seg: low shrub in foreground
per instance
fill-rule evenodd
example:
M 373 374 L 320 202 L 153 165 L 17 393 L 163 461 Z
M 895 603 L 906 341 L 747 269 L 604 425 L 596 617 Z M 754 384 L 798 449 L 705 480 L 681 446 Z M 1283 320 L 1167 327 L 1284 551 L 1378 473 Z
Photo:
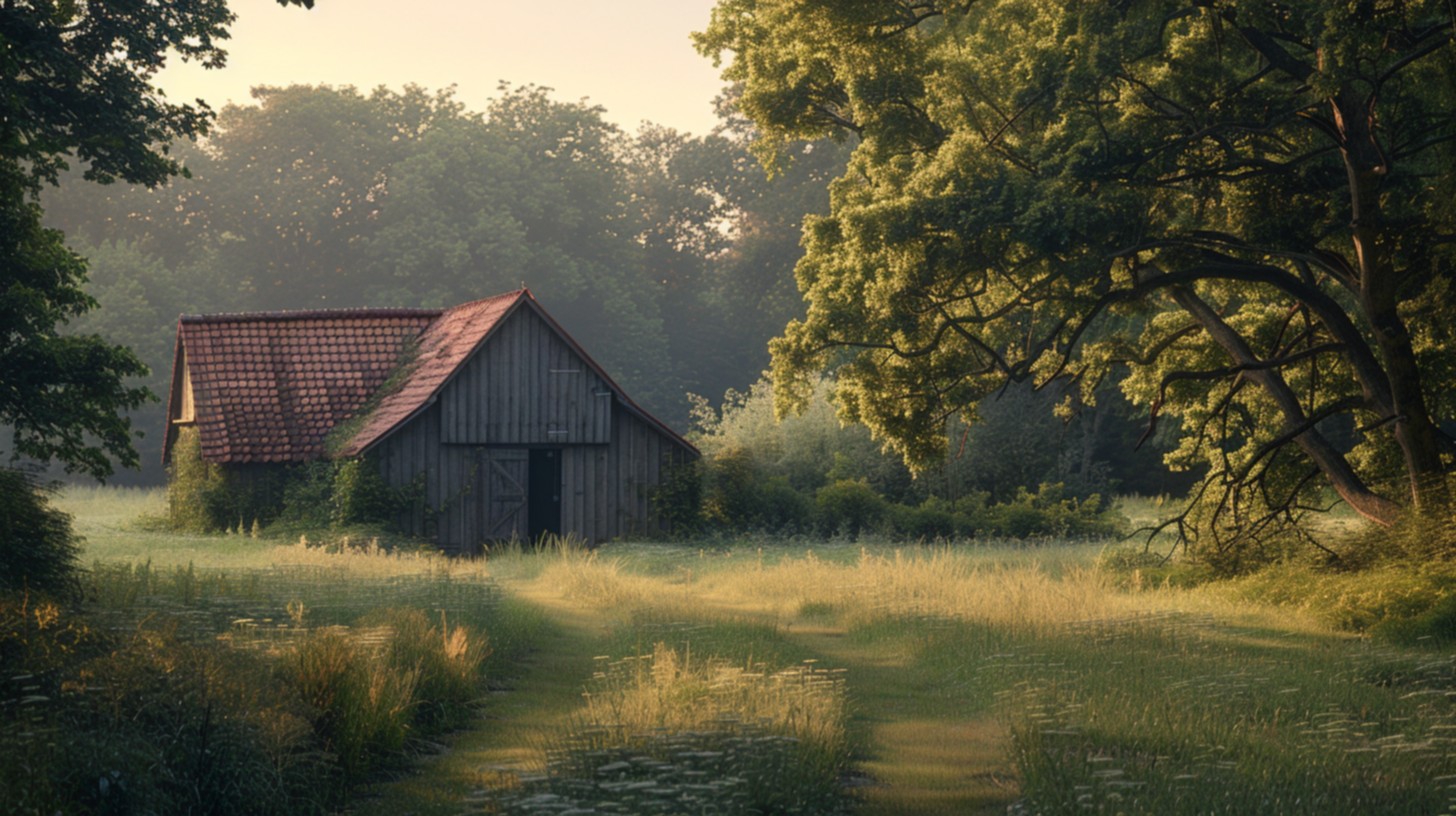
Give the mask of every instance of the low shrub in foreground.
M 75 589 L 79 570 L 77 541 L 72 529 L 70 516 L 51 505 L 49 492 L 30 475 L 13 469 L 0 467 L 0 590 L 35 590 L 54 593 L 68 593 Z
M 417 735 L 459 724 L 481 692 L 489 648 L 478 625 L 446 621 L 443 604 L 480 604 L 480 586 L 441 578 L 393 578 L 336 586 L 337 574 L 299 574 L 298 579 L 175 571 L 170 574 L 134 566 L 94 570 L 89 605 L 65 607 L 18 592 L 0 596 L 0 795 L 7 813 L 176 813 L 301 814 L 330 812 L 342 803 L 349 787 L 400 755 Z M 349 603 L 362 608 L 410 601 L 418 593 L 428 606 L 397 605 L 363 615 L 343 612 L 347 626 L 309 618 L 338 618 Z M 477 608 L 451 616 L 477 621 L 490 611 Z

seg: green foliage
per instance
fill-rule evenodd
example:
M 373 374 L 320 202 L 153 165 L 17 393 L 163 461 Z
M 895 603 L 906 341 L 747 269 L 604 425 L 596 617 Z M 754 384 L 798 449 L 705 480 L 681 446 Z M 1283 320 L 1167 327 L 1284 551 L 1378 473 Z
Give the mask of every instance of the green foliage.
M 658 516 L 674 534 L 689 536 L 699 532 L 703 521 L 703 475 L 701 462 L 697 460 L 669 468 L 664 474 L 661 482 L 651 495 L 652 504 Z
M 64 333 L 65 324 L 96 307 L 96 301 L 85 292 L 86 261 L 64 246 L 62 233 L 42 226 L 41 188 L 57 183 L 73 158 L 84 165 L 84 178 L 106 184 L 119 179 L 153 189 L 183 169 L 168 152 L 168 140 L 205 134 L 213 114 L 204 106 L 171 104 L 150 85 L 170 56 L 216 68 L 226 59 L 220 45 L 233 18 L 224 0 L 182 0 L 162 8 L 147 5 L 110 7 L 43 1 L 12 3 L 4 9 L 5 58 L 0 64 L 0 79 L 9 90 L 0 101 L 0 325 L 8 327 L 0 340 L 0 423 L 11 430 L 11 456 L 61 462 L 68 472 L 81 472 L 102 480 L 113 472 L 113 459 L 128 467 L 138 465 L 130 421 L 119 413 L 140 406 L 153 397 L 146 388 L 127 385 L 125 380 L 148 373 L 134 353 L 92 334 Z M 284 4 L 311 4 L 311 0 L 279 0 Z
M 786 412 L 810 405 L 823 367 L 834 368 L 843 416 L 866 424 L 919 469 L 935 466 L 947 450 L 946 417 L 974 415 L 1008 384 L 1075 379 L 1067 410 L 1096 403 L 1101 385 L 1116 381 L 1128 399 L 1177 431 L 1171 466 L 1207 473 L 1180 533 L 1237 566 L 1237 551 L 1307 525 L 1297 511 L 1333 489 L 1360 514 L 1388 524 L 1410 508 L 1440 515 L 1456 444 L 1438 422 L 1455 414 L 1450 320 L 1453 144 L 1452 8 L 1436 0 L 1398 4 L 1258 3 L 1191 7 L 1157 0 L 1095 5 L 1041 3 L 805 4 L 796 0 L 721 0 L 697 45 L 708 56 L 731 55 L 724 78 L 744 83 L 739 107 L 761 130 L 757 152 L 771 162 L 793 140 L 845 133 L 859 139 L 847 170 L 832 186 L 830 215 L 807 220 L 797 277 L 810 308 L 772 344 L 775 399 Z
M 364 458 L 319 461 L 298 465 L 228 467 L 203 460 L 196 427 L 178 427 L 171 453 L 171 468 L 168 492 L 170 525 L 177 530 L 200 532 L 232 531 L 257 533 L 262 526 L 277 521 L 318 529 L 388 524 L 415 499 L 416 490 L 387 486 L 373 462 Z
M 496 615 L 497 589 L 484 580 L 452 581 L 444 560 L 419 563 L 393 556 L 321 555 L 311 549 L 308 568 L 221 572 L 191 567 L 166 570 L 145 563 L 99 564 L 85 576 L 87 606 L 62 606 L 27 593 L 0 591 L 0 798 L 16 814 L 113 813 L 323 814 L 342 807 L 350 783 L 373 777 L 383 764 L 397 761 L 410 738 L 461 724 L 480 700 L 489 649 L 485 629 L 500 629 L 511 659 L 527 651 L 541 622 L 517 611 Z
M 819 489 L 815 495 L 816 516 L 820 530 L 827 534 L 845 534 L 853 537 L 876 527 L 886 512 L 886 502 L 863 480 L 840 480 Z
M 331 495 L 331 521 L 336 527 L 363 524 L 382 524 L 392 521 L 407 501 L 406 491 L 392 488 L 383 479 L 376 462 L 362 457 L 334 461 Z
M 31 476 L 16 470 L 0 467 L 0 590 L 32 590 L 44 593 L 69 594 L 75 590 L 79 569 L 79 542 L 72 529 L 70 516 L 53 506 L 50 501 L 50 493 Z
M 878 492 L 902 499 L 911 489 L 909 473 L 896 456 L 885 454 L 863 426 L 841 423 L 832 398 L 833 381 L 826 377 L 817 382 L 809 411 L 780 419 L 774 415 L 772 385 L 762 378 L 746 392 L 728 391 L 719 411 L 700 398 L 696 398 L 694 440 L 710 463 L 709 484 L 720 477 L 727 491 L 740 490 L 729 485 L 741 484 L 745 490 L 757 479 L 780 478 L 796 490 L 809 494 L 833 480 L 865 478 Z M 715 476 L 713 469 L 723 469 L 721 476 Z
M 247 531 L 254 523 L 270 523 L 278 514 L 289 475 L 286 471 L 265 466 L 251 466 L 236 470 L 203 459 L 199 432 L 192 426 L 177 427 L 171 451 L 168 491 L 168 517 L 170 525 L 174 530 L 204 533 L 222 531 Z

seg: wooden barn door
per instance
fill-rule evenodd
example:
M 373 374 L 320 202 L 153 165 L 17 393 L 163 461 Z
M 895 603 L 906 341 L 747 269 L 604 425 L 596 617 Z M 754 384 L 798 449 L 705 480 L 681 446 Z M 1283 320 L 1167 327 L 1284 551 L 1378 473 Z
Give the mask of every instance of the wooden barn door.
M 525 449 L 497 448 L 482 449 L 481 471 L 484 475 L 485 489 L 484 501 L 479 502 L 482 521 L 483 538 L 489 540 L 526 539 L 530 536 L 528 506 L 529 464 L 529 451 Z

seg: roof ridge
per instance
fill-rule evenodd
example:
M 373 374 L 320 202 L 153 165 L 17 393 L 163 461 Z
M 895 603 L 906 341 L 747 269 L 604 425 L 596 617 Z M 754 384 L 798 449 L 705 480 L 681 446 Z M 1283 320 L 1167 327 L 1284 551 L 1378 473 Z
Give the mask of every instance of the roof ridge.
M 190 324 L 253 322 L 349 318 L 437 318 L 447 310 L 441 309 L 405 308 L 354 308 L 222 313 L 194 314 L 179 314 L 179 323 Z

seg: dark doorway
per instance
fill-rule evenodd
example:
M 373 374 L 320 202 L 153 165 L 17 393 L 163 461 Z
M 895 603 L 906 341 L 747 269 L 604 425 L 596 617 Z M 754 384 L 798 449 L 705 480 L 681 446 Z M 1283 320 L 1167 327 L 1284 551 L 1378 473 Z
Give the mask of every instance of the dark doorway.
M 557 449 L 534 449 L 529 452 L 528 519 L 529 535 L 532 541 L 538 541 L 542 535 L 547 533 L 559 535 L 561 531 L 561 490 L 562 484 L 561 451 Z

